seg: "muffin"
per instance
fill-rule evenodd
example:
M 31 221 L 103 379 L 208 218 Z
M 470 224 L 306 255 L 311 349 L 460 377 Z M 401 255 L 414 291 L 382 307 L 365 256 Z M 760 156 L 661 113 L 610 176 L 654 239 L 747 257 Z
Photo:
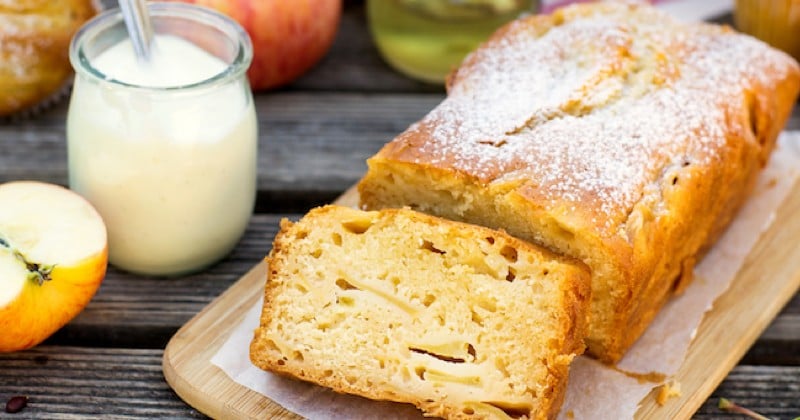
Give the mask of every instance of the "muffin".
M 24 110 L 31 110 L 44 101 L 61 93 L 73 73 L 69 60 L 69 41 L 80 26 L 97 12 L 98 8 L 92 0 L 0 0 L 0 116 L 6 116 Z

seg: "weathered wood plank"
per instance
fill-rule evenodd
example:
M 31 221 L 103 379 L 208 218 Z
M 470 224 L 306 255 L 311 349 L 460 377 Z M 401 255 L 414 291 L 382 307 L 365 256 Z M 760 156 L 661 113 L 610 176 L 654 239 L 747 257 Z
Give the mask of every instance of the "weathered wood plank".
M 271 242 L 278 230 L 282 215 L 254 215 L 244 237 L 228 257 L 208 269 L 196 274 L 173 278 L 159 278 L 132 274 L 109 267 L 106 277 L 97 294 L 88 306 L 80 315 L 49 339 L 48 343 L 78 345 L 147 348 L 163 348 L 174 333 L 186 322 L 266 256 L 271 248 Z M 285 215 L 296 220 L 300 215 Z
M 24 395 L 29 397 L 28 406 L 21 412 L 14 415 L 0 413 L 0 418 L 54 419 L 101 418 L 107 419 L 149 418 L 206 418 L 182 402 L 165 382 L 161 369 L 162 350 L 140 350 L 44 346 L 30 351 L 0 355 L 0 404 L 4 405 L 11 396 Z
M 764 332 L 759 339 L 743 358 L 742 363 L 757 365 L 800 365 L 800 291 L 793 298 Z
M 261 125 L 263 133 L 260 144 L 259 163 L 259 189 L 268 192 L 302 191 L 306 195 L 315 191 L 325 191 L 333 194 L 332 199 L 357 181 L 366 169 L 365 160 L 409 125 L 423 116 L 443 98 L 439 95 L 411 94 L 407 95 L 323 94 L 288 93 L 260 96 L 258 102 Z
M 726 398 L 739 405 L 755 411 L 772 419 L 793 419 L 800 415 L 800 367 L 776 366 L 758 366 L 740 365 L 733 369 L 729 375 L 720 385 L 698 411 L 693 418 L 745 418 L 740 415 L 734 415 L 720 410 L 717 406 L 720 398 Z
M 145 350 L 43 346 L 29 351 L 0 355 L 0 404 L 13 395 L 26 395 L 30 398 L 28 408 L 14 416 L 0 412 L 0 418 L 67 419 L 92 417 L 113 418 L 169 417 L 202 418 L 201 414 L 184 404 L 165 383 L 161 371 L 162 350 Z M 800 366 L 740 366 L 736 367 L 698 412 L 695 418 L 734 418 L 716 408 L 720 396 L 728 399 L 775 419 L 790 419 L 800 413 Z
M 375 153 L 380 147 L 434 107 L 443 97 L 438 94 L 385 94 L 280 92 L 256 95 L 256 104 L 259 117 L 259 210 L 275 212 L 277 208 L 295 212 L 305 207 L 330 201 L 360 178 L 366 168 L 365 159 Z M 0 182 L 22 179 L 33 179 L 67 185 L 67 160 L 65 126 L 66 104 L 62 104 L 33 119 L 15 123 L 0 123 Z

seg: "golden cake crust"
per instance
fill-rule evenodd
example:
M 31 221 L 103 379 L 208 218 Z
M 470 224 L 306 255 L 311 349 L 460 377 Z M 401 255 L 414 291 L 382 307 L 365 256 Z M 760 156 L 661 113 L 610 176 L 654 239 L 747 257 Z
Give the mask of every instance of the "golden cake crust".
M 716 25 L 679 23 L 649 6 L 608 3 L 572 6 L 548 15 L 534 16 L 508 24 L 466 60 L 448 79 L 448 97 L 435 109 L 368 160 L 369 170 L 358 187 L 364 209 L 405 206 L 451 218 L 495 227 L 585 261 L 594 270 L 592 316 L 588 340 L 590 353 L 608 362 L 617 361 L 643 331 L 669 296 L 687 284 L 695 262 L 724 230 L 751 189 L 757 174 L 766 162 L 800 88 L 800 72 L 794 59 L 756 40 Z

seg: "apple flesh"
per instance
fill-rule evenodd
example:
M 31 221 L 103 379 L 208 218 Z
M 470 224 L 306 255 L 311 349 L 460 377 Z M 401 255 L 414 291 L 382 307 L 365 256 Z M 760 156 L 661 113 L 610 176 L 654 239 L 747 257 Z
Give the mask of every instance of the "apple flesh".
M 101 217 L 89 203 L 77 194 L 59 186 L 37 182 L 23 181 L 0 184 L 0 352 L 16 351 L 37 345 L 79 314 L 94 295 L 103 280 L 107 265 L 107 242 L 106 229 Z
M 248 77 L 253 90 L 262 90 L 274 88 L 289 83 L 313 67 L 325 54 L 332 44 L 336 34 L 341 16 L 342 0 L 179 0 L 183 2 L 209 7 L 229 16 L 241 24 L 252 40 L 254 57 L 248 73 Z

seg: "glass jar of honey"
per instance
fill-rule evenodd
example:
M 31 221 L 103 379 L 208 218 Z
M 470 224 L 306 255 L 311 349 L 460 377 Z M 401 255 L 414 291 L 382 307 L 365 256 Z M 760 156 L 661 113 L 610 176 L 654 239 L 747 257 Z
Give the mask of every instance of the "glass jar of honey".
M 373 38 L 382 56 L 393 68 L 413 78 L 432 83 L 442 83 L 449 72 L 458 66 L 465 56 L 493 33 L 497 28 L 525 13 L 535 12 L 537 0 L 369 0 L 367 4 L 368 19 Z

